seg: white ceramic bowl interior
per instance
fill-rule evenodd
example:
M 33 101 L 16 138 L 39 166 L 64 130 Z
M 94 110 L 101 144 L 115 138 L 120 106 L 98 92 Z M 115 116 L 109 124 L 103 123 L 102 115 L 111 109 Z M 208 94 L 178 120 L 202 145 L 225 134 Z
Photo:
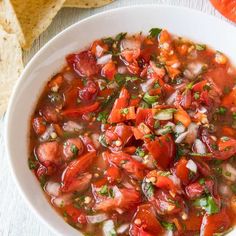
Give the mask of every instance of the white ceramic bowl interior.
M 17 84 L 12 95 L 7 115 L 6 136 L 6 144 L 12 172 L 20 191 L 35 213 L 57 234 L 74 236 L 83 235 L 64 222 L 62 218 L 51 208 L 44 195 L 36 179 L 28 168 L 27 160 L 28 156 L 28 143 L 29 119 L 36 104 L 38 98 L 46 82 L 52 75 L 60 70 L 65 63 L 65 55 L 82 49 L 89 45 L 93 40 L 103 37 L 116 35 L 117 33 L 124 32 L 134 33 L 142 31 L 146 33 L 153 27 L 165 28 L 174 34 L 185 37 L 200 43 L 204 43 L 214 48 L 223 52 L 230 57 L 232 61 L 236 64 L 236 28 L 231 25 L 216 18 L 197 11 L 185 8 L 153 5 L 138 6 L 116 9 L 95 15 L 77 23 L 68 28 L 59 34 L 49 42 L 37 53 L 26 67 Z M 235 236 L 236 231 L 230 233 Z

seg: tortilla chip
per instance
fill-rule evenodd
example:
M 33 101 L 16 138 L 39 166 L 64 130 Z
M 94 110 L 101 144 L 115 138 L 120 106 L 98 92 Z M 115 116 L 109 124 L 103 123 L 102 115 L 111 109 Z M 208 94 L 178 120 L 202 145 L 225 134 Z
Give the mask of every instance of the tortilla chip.
M 15 82 L 20 75 L 23 69 L 22 55 L 22 51 L 16 35 L 5 32 L 1 26 L 0 29 L 0 117 L 3 115 L 6 110 L 8 100 Z
M 65 4 L 64 2 L 64 7 L 70 7 L 87 8 L 94 8 L 103 6 L 112 2 L 114 1 L 112 0 L 66 0 Z
M 30 48 L 33 42 L 50 24 L 57 13 L 62 7 L 65 0 L 23 0 L 25 1 L 19 0 L 4 0 L 2 8 L 4 13 L 0 14 L 0 22 L 7 31 L 16 34 L 22 47 L 22 48 L 26 49 Z

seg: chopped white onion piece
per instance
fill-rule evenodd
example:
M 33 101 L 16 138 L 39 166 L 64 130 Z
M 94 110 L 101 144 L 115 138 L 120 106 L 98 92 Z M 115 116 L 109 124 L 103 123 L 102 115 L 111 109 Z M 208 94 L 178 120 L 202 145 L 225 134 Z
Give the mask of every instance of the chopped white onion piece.
M 197 172 L 197 166 L 195 162 L 190 159 L 190 161 L 189 159 L 186 165 L 186 167 L 190 170 L 195 173 Z
M 192 62 L 187 65 L 187 69 L 184 72 L 184 76 L 186 76 L 188 78 L 193 78 L 197 76 L 201 73 L 203 67 L 203 63 L 199 62 Z
M 104 49 L 99 45 L 97 45 L 96 48 L 96 56 L 99 57 L 102 55 Z
M 187 142 L 185 143 L 191 144 L 195 141 L 197 137 L 198 131 L 199 126 L 195 123 L 192 122 L 188 127 L 188 133 L 185 140 Z
M 65 194 L 61 196 L 57 197 L 52 200 L 52 203 L 56 205 L 58 207 L 63 207 L 70 204 L 72 201 L 72 195 L 70 192 L 69 194 Z
M 170 95 L 167 99 L 166 102 L 168 105 L 172 105 L 176 99 L 177 95 L 178 95 L 178 91 L 176 91 Z
M 233 182 L 236 181 L 236 170 L 231 164 L 227 163 L 228 164 L 223 165 L 223 170 L 222 172 L 224 177 L 229 180 Z
M 73 121 L 69 121 L 63 124 L 63 130 L 69 132 L 73 132 L 78 131 L 84 128 L 83 127 L 83 126 Z
M 184 125 L 182 124 L 177 124 L 175 127 L 174 132 L 175 130 L 175 133 L 179 134 L 183 133 L 186 129 Z
M 88 222 L 93 224 L 100 223 L 108 219 L 108 215 L 104 213 L 100 213 L 102 214 L 90 215 L 86 216 L 86 218 Z
M 117 232 L 115 230 L 115 226 L 113 221 L 112 220 L 108 220 L 104 222 L 103 225 L 103 235 L 106 236 L 111 236 L 112 231 L 113 232 Z
M 220 185 L 219 186 L 219 191 L 222 195 L 227 196 L 231 196 L 232 195 L 232 191 L 230 189 L 228 185 L 222 184 Z
M 56 182 L 54 182 L 50 181 L 46 183 L 44 188 L 47 194 L 51 195 L 49 196 L 53 196 L 55 197 L 59 196 L 60 190 L 60 184 Z
M 141 42 L 139 40 L 131 39 L 123 39 L 120 44 L 121 50 L 122 51 L 126 49 L 132 49 L 130 50 L 140 49 L 141 45 Z
M 97 59 L 97 64 L 100 65 L 106 64 L 107 62 L 111 60 L 112 56 L 111 54 L 107 54 Z
M 129 228 L 129 224 L 127 223 L 128 224 L 123 224 L 117 228 L 117 232 L 118 234 L 122 234 L 126 232 Z
M 196 139 L 194 143 L 194 147 L 197 153 L 203 154 L 207 152 L 206 150 L 206 146 L 205 145 L 200 139 Z
M 201 106 L 202 107 L 198 108 L 198 111 L 201 113 L 207 113 L 207 109 L 205 107 Z
M 107 84 L 107 88 L 114 89 L 118 88 L 120 86 L 114 81 L 112 81 Z
M 49 125 L 51 126 L 47 127 L 46 131 L 40 136 L 39 140 L 42 142 L 43 141 L 47 141 L 50 137 L 52 132 L 53 133 L 54 132 L 54 128 L 53 125 Z
M 152 88 L 153 84 L 155 81 L 154 79 L 148 79 L 145 83 L 141 83 L 140 85 L 143 92 L 147 92 Z
M 125 66 L 119 66 L 117 70 L 119 74 L 124 74 L 128 72 L 127 67 Z
M 188 133 L 188 131 L 187 131 L 183 133 L 182 133 L 176 138 L 175 143 L 181 143 L 186 137 Z
M 165 109 L 167 110 L 162 110 L 155 114 L 154 117 L 155 119 L 165 121 L 165 120 L 169 120 L 173 119 L 173 111 L 170 109 Z

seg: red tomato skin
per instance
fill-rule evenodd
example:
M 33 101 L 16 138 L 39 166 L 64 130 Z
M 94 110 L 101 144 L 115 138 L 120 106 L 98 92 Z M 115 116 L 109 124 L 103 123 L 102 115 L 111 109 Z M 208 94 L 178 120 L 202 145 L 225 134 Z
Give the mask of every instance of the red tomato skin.
M 166 169 L 172 162 L 175 156 L 176 152 L 176 146 L 173 138 L 172 135 L 168 134 L 167 134 L 157 138 L 153 141 L 151 141 L 148 143 L 146 145 L 147 150 L 152 154 L 153 158 L 157 161 L 157 165 L 163 169 Z
M 80 90 L 79 92 L 79 96 L 81 100 L 86 101 L 90 101 L 95 99 L 97 95 L 98 91 L 98 87 L 96 83 L 92 80 L 88 80 L 85 87 Z
M 184 185 L 188 184 L 190 180 L 189 177 L 190 172 L 188 168 L 187 169 L 186 165 L 188 161 L 184 158 L 182 158 L 176 163 L 175 168 L 175 173 L 176 175 L 181 181 Z
M 76 208 L 72 205 L 67 205 L 69 206 L 65 206 L 65 211 L 68 215 L 72 219 L 74 223 L 78 223 L 85 224 L 87 223 L 86 216 L 83 212 Z
M 107 178 L 110 183 L 113 183 L 120 180 L 121 178 L 121 174 L 120 169 L 114 166 L 112 166 L 107 169 L 105 174 Z
M 130 231 L 130 235 L 135 236 L 149 236 L 161 234 L 163 231 L 162 227 L 156 217 L 155 211 L 152 206 L 152 205 L 148 203 L 138 206 L 138 207 L 133 219 L 133 223 L 132 223 Z M 141 220 L 141 224 L 137 226 L 136 224 L 135 226 L 135 219 L 137 219 Z
M 231 221 L 230 217 L 225 208 L 224 207 L 221 211 L 215 214 L 209 215 L 206 213 L 203 218 L 201 227 L 200 234 L 202 236 L 211 236 L 215 233 L 218 233 L 226 231 L 230 227 L 232 222 Z
M 77 159 L 69 163 L 69 164 L 64 171 L 62 175 L 62 185 L 61 190 L 63 191 L 67 191 L 68 188 L 73 181 L 77 176 L 85 171 L 90 167 L 96 156 L 96 152 L 90 152 L 86 154 L 85 154 Z
M 141 123 L 143 122 L 144 123 L 150 128 L 153 129 L 155 121 L 154 120 L 153 115 L 153 111 L 152 109 L 148 109 L 138 108 L 136 116 L 136 126 L 137 126 Z
M 37 135 L 41 135 L 42 134 L 46 131 L 46 123 L 42 117 L 37 117 L 35 118 L 34 118 L 32 123 L 33 127 L 34 130 Z
M 73 70 L 81 76 L 84 77 L 89 77 L 98 73 L 99 69 L 96 63 L 96 60 L 94 56 L 91 52 L 92 51 L 83 51 L 78 54 L 72 54 L 66 57 L 67 62 Z

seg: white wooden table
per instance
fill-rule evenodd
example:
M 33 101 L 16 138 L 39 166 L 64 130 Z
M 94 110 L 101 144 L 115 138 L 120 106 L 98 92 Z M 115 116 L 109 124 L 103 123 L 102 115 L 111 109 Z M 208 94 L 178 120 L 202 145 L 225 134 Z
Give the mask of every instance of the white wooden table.
M 3 135 L 4 125 L 4 120 L 0 118 L 0 236 L 51 236 L 55 235 L 46 228 L 46 227 L 30 210 L 19 194 L 10 172 L 4 145 L 4 139 Z M 90 9 L 86 10 L 82 9 L 62 9 L 55 18 L 50 26 L 40 37 L 34 44 L 32 49 L 28 52 L 24 52 L 24 62 L 27 63 L 34 54 L 50 39 L 58 33 L 70 25 L 82 19 L 102 11 L 123 6 L 142 4 L 167 4 L 171 5 L 184 6 L 197 9 L 212 15 L 223 18 L 211 5 L 208 0 L 116 0 L 115 2 L 107 6 L 97 9 Z

